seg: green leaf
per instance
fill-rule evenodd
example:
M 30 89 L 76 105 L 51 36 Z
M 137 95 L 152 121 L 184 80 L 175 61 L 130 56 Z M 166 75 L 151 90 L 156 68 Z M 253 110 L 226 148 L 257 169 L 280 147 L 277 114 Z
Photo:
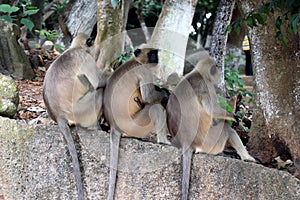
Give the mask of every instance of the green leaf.
M 245 22 L 246 22 L 246 23 L 250 28 L 254 28 L 253 27 L 254 22 L 252 17 L 248 17 Z
M 239 36 L 240 33 L 240 26 L 236 28 L 235 31 Z
M 263 17 L 264 16 L 258 13 L 256 14 L 253 15 L 253 16 L 257 21 L 259 24 L 263 25 L 265 21 L 266 17 L 267 16 Z
M 35 14 L 40 10 L 38 9 L 34 9 L 36 10 L 27 10 L 23 12 L 24 16 L 27 16 Z
M 2 19 L 8 22 L 13 23 L 13 18 L 10 16 L 0 16 L 0 19 Z
M 32 31 L 32 30 L 34 26 L 34 24 L 30 19 L 26 18 L 22 18 L 21 21 L 21 23 L 25 25 L 28 29 L 28 30 Z
M 228 104 L 226 106 L 226 110 L 230 112 L 233 112 L 233 108 Z
M 120 0 L 111 0 L 111 2 L 113 9 L 115 9 Z
M 232 30 L 232 25 L 230 25 L 232 24 L 228 25 L 225 31 L 225 33 L 230 33 Z
M 15 12 L 19 10 L 20 8 L 13 6 L 8 5 L 10 4 L 1 4 L 0 7 L 0 12 L 7 13 Z

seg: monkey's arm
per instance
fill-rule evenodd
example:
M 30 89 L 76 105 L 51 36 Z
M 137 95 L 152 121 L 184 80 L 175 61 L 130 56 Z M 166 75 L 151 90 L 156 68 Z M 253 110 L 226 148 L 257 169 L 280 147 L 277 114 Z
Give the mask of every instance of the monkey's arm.
M 156 90 L 154 84 L 150 83 L 145 83 L 140 85 L 140 90 L 143 102 L 150 103 L 156 102 L 160 102 L 164 97 L 164 95 L 163 93 Z
M 141 94 L 142 98 L 142 102 L 151 103 L 155 102 L 159 102 L 164 98 L 164 94 L 161 92 L 156 90 L 154 84 L 153 85 L 154 77 L 151 71 L 142 68 L 140 71 L 140 75 L 138 75 L 138 80 L 139 78 L 138 85 L 138 86 L 140 89 Z
M 81 74 L 77 76 L 80 81 L 88 90 L 88 92 L 91 92 L 95 90 L 96 89 L 100 88 L 104 88 L 106 85 L 106 81 L 101 78 L 100 77 L 96 88 L 93 87 L 93 86 L 85 74 Z
M 76 77 L 80 80 L 80 82 L 89 90 L 86 92 L 91 92 L 95 90 L 95 89 L 90 82 L 85 74 L 81 74 Z

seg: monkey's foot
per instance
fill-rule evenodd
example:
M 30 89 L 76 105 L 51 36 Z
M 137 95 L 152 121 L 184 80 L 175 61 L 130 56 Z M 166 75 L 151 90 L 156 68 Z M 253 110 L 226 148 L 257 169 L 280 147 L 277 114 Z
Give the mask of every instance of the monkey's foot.
M 158 137 L 157 139 L 157 143 L 162 144 L 168 145 L 172 145 L 172 144 L 167 138 L 163 138 L 163 139 Z
M 249 154 L 247 155 L 240 155 L 243 161 L 248 162 L 260 163 L 260 161 L 259 160 L 254 158 L 250 155 Z

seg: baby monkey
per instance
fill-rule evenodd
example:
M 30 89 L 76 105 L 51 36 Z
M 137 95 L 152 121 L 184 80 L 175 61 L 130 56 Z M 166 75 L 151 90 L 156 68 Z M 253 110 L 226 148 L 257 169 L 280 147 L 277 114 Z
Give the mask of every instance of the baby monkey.
M 68 147 L 69 152 L 72 158 L 73 168 L 77 190 L 79 200 L 84 200 L 84 192 L 78 158 L 74 143 L 69 126 L 68 125 L 74 124 L 89 128 L 96 128 L 98 124 L 98 120 L 102 110 L 102 104 L 103 90 L 106 82 L 101 79 L 101 75 L 92 56 L 88 52 L 89 48 L 87 45 L 88 36 L 81 33 L 74 38 L 70 48 L 66 51 L 57 59 L 52 63 L 46 74 L 43 89 L 43 96 L 46 108 L 50 116 L 58 125 L 63 135 Z
M 194 70 L 187 74 L 178 84 L 169 98 L 169 101 L 167 105 L 167 122 L 170 133 L 174 138 L 175 144 L 182 148 L 183 154 L 182 194 L 182 199 L 186 200 L 188 196 L 190 173 L 192 153 L 194 148 L 198 152 L 202 152 L 212 154 L 217 154 L 223 151 L 227 141 L 236 149 L 242 160 L 245 160 L 255 162 L 254 158 L 248 154 L 239 137 L 236 133 L 225 120 L 233 120 L 233 118 L 223 109 L 218 105 L 216 92 L 214 87 L 219 78 L 219 72 L 214 61 L 208 56 L 198 62 Z
M 157 134 L 157 141 L 160 143 L 170 144 L 167 138 L 167 134 L 166 113 L 164 108 L 160 102 L 166 97 L 165 93 L 156 89 L 153 83 L 155 78 L 154 74 L 157 68 L 158 58 L 158 50 L 143 45 L 141 48 L 135 50 L 134 54 L 130 60 L 119 67 L 108 79 L 104 94 L 104 114 L 111 127 L 110 131 L 111 137 L 110 164 L 110 176 L 108 196 L 107 199 L 112 200 L 114 196 L 118 161 L 119 145 L 121 133 L 125 133 L 129 136 L 140 138 L 147 136 L 152 131 Z

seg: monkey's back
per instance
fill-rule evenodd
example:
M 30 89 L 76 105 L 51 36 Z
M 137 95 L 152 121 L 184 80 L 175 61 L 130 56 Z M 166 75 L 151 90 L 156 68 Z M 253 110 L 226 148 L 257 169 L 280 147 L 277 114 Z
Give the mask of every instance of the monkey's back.
M 107 81 L 106 87 L 104 93 L 103 108 L 104 106 L 104 116 L 111 126 L 120 129 L 121 131 L 133 136 L 144 135 L 150 132 L 153 125 L 150 119 L 145 117 L 144 120 L 137 120 L 136 117 L 143 108 L 136 100 L 136 99 L 142 103 L 144 103 L 141 95 L 140 88 L 140 83 L 144 78 L 146 76 L 152 75 L 152 74 L 147 67 L 137 62 L 133 58 L 118 68 Z
M 72 122 L 76 123 L 77 120 L 74 119 L 74 112 L 78 111 L 79 112 L 85 112 L 83 108 L 80 110 L 76 108 L 78 100 L 87 92 L 88 88 L 81 83 L 77 76 L 81 74 L 86 74 L 91 82 L 91 84 L 96 85 L 96 81 L 99 79 L 98 75 L 95 71 L 96 65 L 92 57 L 81 48 L 72 48 L 63 53 L 63 54 L 52 63 L 47 72 L 44 80 L 43 93 L 44 101 L 49 114 L 51 118 L 55 121 L 59 118 L 65 119 Z M 94 74 L 94 77 L 93 77 L 89 74 Z
M 116 116 L 120 116 L 120 118 L 125 119 L 131 118 L 134 113 L 141 109 L 138 105 L 134 100 L 135 96 L 141 99 L 141 95 L 138 89 L 138 79 L 135 67 L 136 68 L 141 64 L 132 59 L 122 65 L 108 78 L 105 90 L 104 91 L 104 97 L 103 101 L 104 107 L 104 113 L 105 117 L 111 125 L 115 125 Z
M 193 73 L 189 73 L 185 78 L 181 80 L 175 88 L 169 99 L 167 107 L 167 121 L 170 132 L 175 139 L 174 140 L 176 145 L 183 146 L 191 145 L 194 147 L 201 145 L 206 135 L 210 126 L 212 120 L 209 114 L 207 109 L 203 108 L 210 102 L 210 92 L 208 88 L 210 87 L 209 83 L 204 79 L 200 73 L 194 71 Z M 211 105 L 207 105 L 209 107 Z

